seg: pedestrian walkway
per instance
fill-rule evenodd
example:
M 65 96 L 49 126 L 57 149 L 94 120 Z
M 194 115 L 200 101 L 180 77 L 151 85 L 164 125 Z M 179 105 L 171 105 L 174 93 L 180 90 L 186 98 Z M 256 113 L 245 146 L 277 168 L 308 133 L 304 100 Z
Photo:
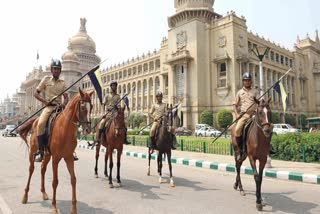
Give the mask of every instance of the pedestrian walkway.
M 292 162 L 288 161 L 272 160 L 271 163 L 272 168 L 265 168 L 264 172 L 264 176 L 284 180 L 290 180 L 316 184 L 320 184 L 320 164 L 314 163 Z M 176 164 L 180 164 L 188 166 L 198 167 L 224 171 L 231 172 L 235 172 L 234 158 L 233 156 L 223 155 L 209 154 L 192 152 L 180 151 L 174 150 L 172 156 L 172 163 Z M 148 148 L 144 147 L 125 145 L 124 148 L 123 155 L 135 157 L 140 158 L 147 158 Z M 248 174 L 252 175 L 253 173 L 249 163 L 248 159 L 245 160 L 241 169 L 242 173 Z M 93 149 L 85 143 L 82 142 L 78 144 L 78 148 L 85 149 Z M 101 147 L 101 151 L 105 151 L 105 147 Z M 152 157 L 154 160 L 156 156 L 154 153 Z

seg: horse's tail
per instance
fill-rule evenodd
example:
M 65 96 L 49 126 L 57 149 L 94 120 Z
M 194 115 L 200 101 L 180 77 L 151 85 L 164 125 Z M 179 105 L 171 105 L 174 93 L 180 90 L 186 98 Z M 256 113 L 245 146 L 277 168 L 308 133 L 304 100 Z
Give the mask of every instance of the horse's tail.
M 22 125 L 19 127 L 17 131 L 19 135 L 24 141 L 29 148 L 28 140 L 27 142 L 27 136 L 32 127 L 32 126 L 34 122 L 37 118 L 34 118 L 30 119 Z

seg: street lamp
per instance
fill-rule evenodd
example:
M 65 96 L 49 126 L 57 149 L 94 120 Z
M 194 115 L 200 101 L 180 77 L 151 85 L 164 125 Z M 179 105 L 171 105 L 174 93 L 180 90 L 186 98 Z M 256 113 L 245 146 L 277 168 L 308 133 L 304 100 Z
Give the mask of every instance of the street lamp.
M 261 96 L 264 92 L 264 86 L 263 71 L 263 67 L 262 63 L 264 56 L 268 54 L 268 52 L 270 49 L 269 47 L 259 46 L 254 46 L 252 50 L 252 52 L 256 55 L 259 60 L 259 70 L 260 90 L 260 94 Z
M 256 55 L 259 60 L 259 77 L 260 83 L 260 95 L 261 97 L 264 93 L 264 84 L 263 71 L 263 67 L 262 63 L 264 56 L 268 54 L 268 52 L 270 49 L 269 47 L 259 46 L 254 46 L 252 50 L 252 52 Z M 269 154 L 267 157 L 266 168 L 272 168 L 271 163 L 271 159 Z

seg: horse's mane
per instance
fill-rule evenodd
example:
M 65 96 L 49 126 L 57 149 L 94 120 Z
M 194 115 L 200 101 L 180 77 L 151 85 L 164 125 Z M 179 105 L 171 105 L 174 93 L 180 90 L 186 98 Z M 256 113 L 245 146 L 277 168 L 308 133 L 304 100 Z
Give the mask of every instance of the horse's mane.
M 78 100 L 80 96 L 80 93 L 77 93 L 76 95 L 71 98 L 71 100 L 70 100 L 65 108 L 65 109 L 69 108 L 74 105 L 77 104 Z

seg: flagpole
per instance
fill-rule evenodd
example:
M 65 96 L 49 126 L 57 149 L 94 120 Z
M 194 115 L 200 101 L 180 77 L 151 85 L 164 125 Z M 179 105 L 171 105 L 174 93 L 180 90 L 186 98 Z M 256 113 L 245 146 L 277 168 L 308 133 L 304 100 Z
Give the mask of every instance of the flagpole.
M 252 106 L 256 104 L 257 103 L 254 103 L 250 105 L 244 113 L 240 114 L 240 116 L 225 128 L 224 129 L 211 143 L 213 143 L 224 134 L 224 132 L 240 119 Z M 269 88 L 269 89 L 262 94 L 258 99 L 259 100 L 266 94 L 279 82 L 287 75 L 288 75 L 291 70 L 292 72 L 292 68 L 290 68 L 290 69 L 286 71 L 286 73 L 281 76 L 278 81 L 277 81 L 270 87 Z
M 78 79 L 78 80 L 71 84 L 71 85 L 58 95 L 52 98 L 50 101 L 51 102 L 58 98 L 58 97 L 62 95 L 77 83 L 81 80 L 87 75 L 91 72 L 95 72 L 99 67 L 102 63 L 103 63 L 108 59 L 106 59 L 102 61 L 96 65 L 84 75 Z M 21 126 L 22 125 L 31 118 L 37 114 L 45 108 L 47 106 L 44 106 L 42 107 L 30 116 L 17 126 L 9 133 L 11 133 Z

